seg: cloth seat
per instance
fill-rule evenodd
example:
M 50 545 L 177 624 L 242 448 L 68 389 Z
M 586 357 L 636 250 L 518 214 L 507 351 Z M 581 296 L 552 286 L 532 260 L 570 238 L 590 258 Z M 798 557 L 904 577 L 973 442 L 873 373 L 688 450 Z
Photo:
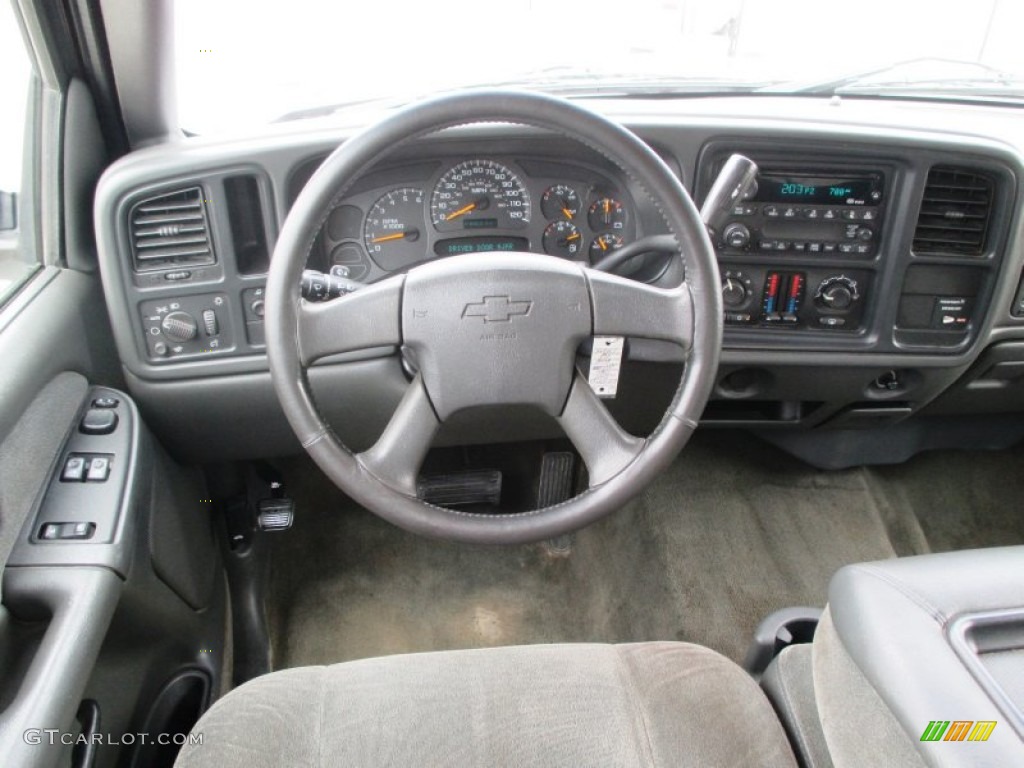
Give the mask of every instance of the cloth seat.
M 183 746 L 175 768 L 257 768 L 408 765 L 423 766 L 618 766 L 733 767 L 797 765 L 781 724 L 757 684 L 733 662 L 703 647 L 683 643 L 659 642 L 619 645 L 584 644 L 524 646 L 390 656 L 321 667 L 300 667 L 272 673 L 249 682 L 218 701 L 201 719 L 192 732 L 202 735 L 202 743 Z

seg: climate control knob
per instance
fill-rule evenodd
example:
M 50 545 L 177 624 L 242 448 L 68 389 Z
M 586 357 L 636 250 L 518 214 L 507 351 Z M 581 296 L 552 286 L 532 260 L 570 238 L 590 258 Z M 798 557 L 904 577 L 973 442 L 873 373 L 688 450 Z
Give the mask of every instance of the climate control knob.
M 751 235 L 748 227 L 740 223 L 735 222 L 728 225 L 724 228 L 722 238 L 724 243 L 731 248 L 744 248 L 749 244 Z
M 845 310 L 851 307 L 860 297 L 856 281 L 844 275 L 840 275 L 823 279 L 816 292 L 815 299 L 819 305 L 834 310 Z
M 175 311 L 166 315 L 161 322 L 161 327 L 165 336 L 174 341 L 185 342 L 196 338 L 198 331 L 198 322 L 189 314 L 182 311 Z
M 743 283 L 736 279 L 728 277 L 722 283 L 722 294 L 723 304 L 727 307 L 733 308 L 742 306 L 746 301 L 748 297 L 748 293 Z

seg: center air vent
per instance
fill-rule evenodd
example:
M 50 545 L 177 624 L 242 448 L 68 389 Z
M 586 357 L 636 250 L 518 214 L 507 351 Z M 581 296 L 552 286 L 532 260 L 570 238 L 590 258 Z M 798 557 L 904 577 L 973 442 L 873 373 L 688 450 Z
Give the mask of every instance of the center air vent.
M 133 206 L 130 216 L 130 231 L 134 261 L 136 270 L 142 272 L 168 268 L 213 264 L 215 260 L 211 241 L 203 191 L 199 186 L 145 200 Z
M 994 184 L 991 178 L 968 170 L 937 166 L 929 172 L 913 242 L 914 253 L 965 256 L 978 256 L 984 254 L 992 205 Z

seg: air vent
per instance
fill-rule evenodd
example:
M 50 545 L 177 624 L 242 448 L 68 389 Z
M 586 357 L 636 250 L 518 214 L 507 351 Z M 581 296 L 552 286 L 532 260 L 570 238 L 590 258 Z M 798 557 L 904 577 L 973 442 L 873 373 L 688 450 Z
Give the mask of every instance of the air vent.
M 913 241 L 913 250 L 919 254 L 978 256 L 984 253 L 993 199 L 994 184 L 991 178 L 968 170 L 936 166 L 929 173 Z
M 211 264 L 215 261 L 210 235 L 203 190 L 197 186 L 188 189 L 148 199 L 135 205 L 130 213 L 130 231 L 136 270 L 142 272 L 164 269 Z

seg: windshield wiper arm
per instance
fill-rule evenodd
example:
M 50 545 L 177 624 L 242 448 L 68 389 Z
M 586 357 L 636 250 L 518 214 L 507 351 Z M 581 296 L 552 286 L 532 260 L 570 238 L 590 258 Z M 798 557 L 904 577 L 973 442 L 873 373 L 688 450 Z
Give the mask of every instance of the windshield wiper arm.
M 943 85 L 996 84 L 1010 85 L 1020 82 L 1017 76 L 978 62 L 936 57 L 924 57 L 902 60 L 883 67 L 859 71 L 837 78 L 815 81 L 777 83 L 759 90 L 763 93 L 783 93 L 813 95 L 833 95 L 849 89 L 868 88 L 906 87 Z M 871 81 L 876 76 L 894 74 L 910 66 L 933 64 L 969 68 L 982 73 L 957 77 L 935 77 L 920 79 L 909 77 L 899 80 Z

